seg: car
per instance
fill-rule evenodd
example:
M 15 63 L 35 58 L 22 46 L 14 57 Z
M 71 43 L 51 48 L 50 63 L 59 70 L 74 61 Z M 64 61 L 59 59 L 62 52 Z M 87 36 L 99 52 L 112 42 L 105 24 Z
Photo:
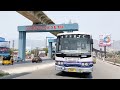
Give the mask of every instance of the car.
M 35 63 L 42 62 L 42 59 L 38 56 L 37 56 L 32 59 L 32 63 L 37 62 Z
M 19 57 L 15 57 L 13 60 L 17 62 L 22 62 L 23 60 Z

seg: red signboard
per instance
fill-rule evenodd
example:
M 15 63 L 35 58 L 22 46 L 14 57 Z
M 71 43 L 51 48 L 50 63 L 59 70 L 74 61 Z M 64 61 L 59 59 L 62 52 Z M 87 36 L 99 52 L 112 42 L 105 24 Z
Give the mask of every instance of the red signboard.
M 48 26 L 50 25 L 46 26 L 40 26 L 34 25 L 32 26 L 26 26 L 26 30 L 50 30 L 63 29 L 65 27 L 62 25 L 56 25 L 58 26 L 54 25 Z

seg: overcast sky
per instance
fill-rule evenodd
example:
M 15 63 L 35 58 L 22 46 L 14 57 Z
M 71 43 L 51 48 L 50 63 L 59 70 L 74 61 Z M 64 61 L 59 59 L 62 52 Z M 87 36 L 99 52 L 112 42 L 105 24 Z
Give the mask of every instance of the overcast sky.
M 65 23 L 69 23 L 70 19 L 73 23 L 78 23 L 79 25 L 79 31 L 83 32 L 87 32 L 92 34 L 94 39 L 99 39 L 99 35 L 102 34 L 111 34 L 112 40 L 120 40 L 120 11 L 44 11 L 48 16 L 50 18 L 57 24 Z M 0 37 L 4 37 L 7 39 L 5 40 L 17 39 L 18 37 L 18 35 L 17 26 L 26 25 L 32 25 L 32 22 L 26 18 L 15 11 L 0 11 Z M 37 40 L 45 38 L 47 36 L 53 36 L 52 34 L 48 33 L 43 33 L 39 32 L 41 33 L 35 33 L 27 34 L 27 39 L 33 39 Z

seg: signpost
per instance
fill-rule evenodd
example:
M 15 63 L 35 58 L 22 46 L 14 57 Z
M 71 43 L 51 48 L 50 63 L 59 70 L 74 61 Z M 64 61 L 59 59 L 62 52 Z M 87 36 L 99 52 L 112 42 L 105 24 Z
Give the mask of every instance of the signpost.
M 41 26 L 41 24 L 28 26 L 18 26 L 18 31 L 22 31 L 31 32 L 48 32 L 61 31 L 78 31 L 78 24 L 76 23 L 72 24 L 54 24 L 46 25 L 42 24 Z

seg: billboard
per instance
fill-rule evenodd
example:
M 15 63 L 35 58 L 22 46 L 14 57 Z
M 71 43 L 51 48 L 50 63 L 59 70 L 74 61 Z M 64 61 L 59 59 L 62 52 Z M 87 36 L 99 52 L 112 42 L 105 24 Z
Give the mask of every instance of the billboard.
M 111 46 L 111 35 L 99 35 L 99 47 L 110 46 Z
M 0 42 L 0 47 L 5 47 L 10 48 L 10 42 L 8 41 L 3 41 L 5 42 Z
M 42 24 L 33 25 L 25 26 L 18 26 L 18 31 L 22 31 L 31 32 L 50 32 L 54 31 L 52 32 L 57 31 L 78 31 L 79 28 L 77 23 L 73 23 L 75 24 L 48 24 L 50 25 Z

